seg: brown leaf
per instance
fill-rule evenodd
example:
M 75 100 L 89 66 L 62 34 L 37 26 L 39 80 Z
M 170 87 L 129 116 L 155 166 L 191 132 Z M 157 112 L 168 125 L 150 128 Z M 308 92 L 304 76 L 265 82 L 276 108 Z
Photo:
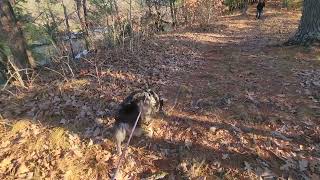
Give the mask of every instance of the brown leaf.
M 23 163 L 18 169 L 16 173 L 18 175 L 24 174 L 30 171 L 27 166 Z

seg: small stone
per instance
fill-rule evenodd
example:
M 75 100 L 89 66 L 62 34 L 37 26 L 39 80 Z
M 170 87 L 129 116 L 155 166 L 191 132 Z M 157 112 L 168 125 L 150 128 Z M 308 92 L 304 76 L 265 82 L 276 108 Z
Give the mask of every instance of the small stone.
M 320 81 L 313 81 L 312 84 L 318 87 L 320 87 Z
M 223 161 L 224 160 L 229 158 L 229 154 L 223 154 L 222 157 Z
M 210 126 L 210 131 L 214 133 L 217 131 L 217 128 L 213 126 L 211 128 Z
M 66 124 L 66 120 L 64 118 L 60 120 L 60 124 Z
M 100 132 L 100 128 L 98 126 L 93 133 L 93 135 L 94 137 L 98 136 Z

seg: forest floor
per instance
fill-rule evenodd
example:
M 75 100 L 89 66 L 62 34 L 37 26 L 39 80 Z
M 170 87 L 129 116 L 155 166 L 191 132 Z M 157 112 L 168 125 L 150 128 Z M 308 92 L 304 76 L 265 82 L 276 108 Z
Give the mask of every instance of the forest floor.
M 154 133 L 152 137 L 133 138 L 120 174 L 127 179 L 157 178 L 172 179 L 272 179 L 279 177 L 286 179 L 320 179 L 320 49 L 314 46 L 309 47 L 281 46 L 296 30 L 299 22 L 300 12 L 268 7 L 262 20 L 256 20 L 254 16 L 254 7 L 250 8 L 248 16 L 236 14 L 219 17 L 212 24 L 205 26 L 193 26 L 173 33 L 158 35 L 150 40 L 142 41 L 136 44 L 134 52 L 124 49 L 112 50 L 100 49 L 95 57 L 80 60 L 84 62 L 69 67 L 62 63 L 48 68 L 40 68 L 36 77 L 28 89 L 8 87 L 0 94 L 0 179 L 110 179 L 119 157 L 116 153 L 111 131 L 118 103 L 133 90 L 142 86 L 145 78 L 168 100 L 165 104 L 166 116 L 156 117 L 153 125 Z

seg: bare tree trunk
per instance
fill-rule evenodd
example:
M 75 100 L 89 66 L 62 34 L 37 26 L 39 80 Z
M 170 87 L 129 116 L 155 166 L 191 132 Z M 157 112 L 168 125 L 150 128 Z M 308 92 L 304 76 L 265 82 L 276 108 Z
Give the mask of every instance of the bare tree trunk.
M 28 54 L 27 49 L 27 45 L 22 31 L 19 24 L 16 19 L 13 9 L 9 1 L 7 0 L 0 0 L 0 39 L 4 41 L 10 49 L 10 50 L 12 54 L 11 62 L 12 66 L 16 66 L 11 68 L 13 68 L 18 70 L 20 75 L 24 78 L 26 77 L 27 73 L 26 71 L 20 71 L 23 69 L 31 68 L 35 66 L 34 61 L 30 54 Z
M 5 80 L 5 81 L 9 78 L 7 77 L 8 69 L 7 65 L 8 59 L 6 53 L 4 49 L 5 49 L 4 46 L 3 47 L 0 40 L 0 84 L 2 83 L 1 80 Z
M 90 50 L 90 42 L 88 41 L 89 35 L 89 33 L 85 23 L 84 18 L 82 18 L 81 9 L 82 8 L 83 8 L 81 0 L 75 0 L 76 4 L 77 14 L 79 21 L 80 21 L 81 29 L 84 33 L 84 37 L 83 35 L 85 41 L 86 49 L 89 50 Z
M 82 30 L 85 31 L 86 30 L 83 19 L 82 20 L 81 11 L 82 5 L 81 7 L 82 3 L 81 0 L 75 0 L 76 6 L 76 10 L 78 18 L 79 19 Z
M 298 30 L 295 35 L 291 38 L 290 38 L 286 44 L 290 45 L 291 44 L 306 44 L 314 42 L 320 42 L 320 1 L 318 0 L 304 0 L 303 7 L 302 18 L 301 16 L 300 24 Z
M 175 27 L 177 23 L 176 14 L 175 0 L 170 0 L 170 9 L 172 21 L 172 26 Z
M 114 7 L 117 17 L 119 14 L 119 10 L 116 0 L 113 0 L 112 5 L 113 3 L 113 9 Z M 130 3 L 131 3 L 131 2 L 130 1 Z
M 130 48 L 131 52 L 133 49 L 133 29 L 132 14 L 132 0 L 129 1 L 129 7 L 130 5 L 129 10 L 129 16 L 130 32 L 130 46 L 129 44 Z M 123 32 L 125 32 L 126 28 L 124 28 Z M 124 36 L 123 37 L 124 39 Z
M 48 2 L 47 6 L 50 16 L 52 23 L 52 24 L 50 27 L 49 25 L 47 30 L 52 40 L 55 45 L 57 44 L 57 38 L 56 29 L 58 26 L 54 13 L 53 13 L 50 5 Z M 49 18 L 48 19 L 49 21 Z
M 184 18 L 184 23 L 187 24 L 188 24 L 189 17 L 189 13 L 187 9 L 186 1 L 184 0 L 181 1 L 182 5 L 182 14 Z
M 283 6 L 281 7 L 288 8 L 289 0 L 283 0 L 282 5 Z
M 243 15 L 247 15 L 248 5 L 249 4 L 248 0 L 244 0 L 243 4 L 244 3 L 242 10 L 242 13 Z
M 69 20 L 66 8 L 63 1 L 62 0 L 62 4 L 64 12 L 66 27 L 67 32 L 69 41 L 70 47 L 72 58 L 76 57 L 75 56 L 72 43 L 70 28 L 69 21 L 67 20 Z
M 87 1 L 85 0 L 83 0 L 82 5 L 83 6 L 84 20 L 86 28 L 87 32 L 89 28 L 88 18 L 87 3 Z

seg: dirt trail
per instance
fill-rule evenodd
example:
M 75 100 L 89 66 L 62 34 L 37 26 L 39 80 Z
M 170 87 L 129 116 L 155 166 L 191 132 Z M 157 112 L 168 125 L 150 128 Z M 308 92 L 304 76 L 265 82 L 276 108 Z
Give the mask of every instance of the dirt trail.
M 85 179 L 109 179 L 118 159 L 112 139 L 111 129 L 118 103 L 136 87 L 140 87 L 147 78 L 168 100 L 164 108 L 171 109 L 176 99 L 177 105 L 165 116 L 156 118 L 153 137 L 134 138 L 129 149 L 127 160 L 122 169 L 122 174 L 130 179 L 139 179 L 153 175 L 162 176 L 166 175 L 164 179 L 252 179 L 263 177 L 279 177 L 295 179 L 319 179 L 320 173 L 320 104 L 320 73 L 319 48 L 285 47 L 280 45 L 297 29 L 300 14 L 296 11 L 289 11 L 268 7 L 262 20 L 255 20 L 253 5 L 246 16 L 236 14 L 219 17 L 210 25 L 189 27 L 179 32 L 160 35 L 149 41 L 142 42 L 133 53 L 125 49 L 101 49 L 96 56 L 83 62 L 74 68 L 75 78 L 68 74 L 69 67 L 63 67 L 63 63 L 57 65 L 56 72 L 43 69 L 31 88 L 26 91 L 13 87 L 0 95 L 0 179 L 28 178 L 32 177 L 58 179 L 64 178 Z
M 268 8 L 262 21 L 254 19 L 254 9 L 250 9 L 249 16 L 234 15 L 222 17 L 212 25 L 189 32 L 176 35 L 183 38 L 174 44 L 187 44 L 191 38 L 192 43 L 190 47 L 199 54 L 201 61 L 193 70 L 176 75 L 176 80 L 180 82 L 180 86 L 183 92 L 179 99 L 179 105 L 169 118 L 169 129 L 159 136 L 164 139 L 168 139 L 168 134 L 172 134 L 170 139 L 176 145 L 168 149 L 175 149 L 184 145 L 185 151 L 179 153 L 178 157 L 174 155 L 170 156 L 166 166 L 173 165 L 170 169 L 179 164 L 171 163 L 173 159 L 180 163 L 186 161 L 189 168 L 193 166 L 192 162 L 195 158 L 198 163 L 205 159 L 208 174 L 215 174 L 211 177 L 251 179 L 257 176 L 264 177 L 280 177 L 298 179 L 305 178 L 309 176 L 318 177 L 320 171 L 306 170 L 310 165 L 319 160 L 319 129 L 311 126 L 319 123 L 319 102 L 304 93 L 305 89 L 301 87 L 301 80 L 296 75 L 301 71 L 313 71 L 320 67 L 317 58 L 318 49 L 306 50 L 293 47 L 285 47 L 281 46 L 297 26 L 299 17 L 297 12 L 288 12 L 278 9 Z M 168 95 L 172 97 L 177 89 L 176 85 Z M 306 162 L 306 158 L 309 164 L 302 169 L 300 165 Z M 190 177 L 190 172 L 179 171 Z M 315 88 L 313 94 L 320 93 Z

